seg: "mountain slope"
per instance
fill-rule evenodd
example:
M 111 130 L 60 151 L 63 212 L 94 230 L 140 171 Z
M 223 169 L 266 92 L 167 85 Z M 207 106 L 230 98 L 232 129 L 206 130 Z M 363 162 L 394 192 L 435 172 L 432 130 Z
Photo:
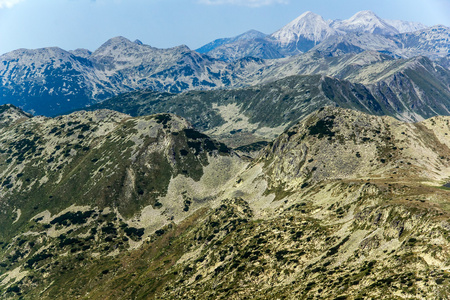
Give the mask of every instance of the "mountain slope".
M 431 27 L 425 29 L 409 33 L 400 34 L 397 38 L 397 42 L 402 50 L 401 54 L 408 57 L 422 55 L 432 58 L 439 58 L 447 55 L 450 51 L 450 28 L 442 25 L 439 25 Z
M 319 75 L 311 76 L 293 76 L 268 84 L 236 90 L 188 92 L 177 95 L 169 94 L 161 94 L 147 91 L 121 95 L 89 108 L 90 109 L 108 108 L 124 112 L 133 115 L 144 115 L 159 112 L 168 112 L 180 115 L 191 121 L 194 127 L 216 138 L 236 146 L 241 146 L 256 141 L 273 139 L 286 128 L 321 107 L 329 105 L 353 108 L 373 114 L 384 114 L 384 110 L 376 101 L 364 86 Z
M 240 73 L 240 68 L 233 69 L 233 65 L 217 60 L 190 50 L 186 46 L 182 46 L 169 49 L 157 49 L 140 43 L 132 42 L 122 37 L 118 37 L 109 40 L 93 53 L 88 55 L 84 52 L 79 56 L 57 48 L 47 48 L 35 50 L 18 50 L 1 56 L 0 73 L 1 82 L 0 89 L 1 100 L 5 103 L 11 103 L 39 114 L 52 115 L 83 107 L 120 93 L 145 88 L 161 91 L 178 92 L 189 89 L 209 89 L 233 85 L 246 77 L 246 69 Z
M 116 299 L 245 298 L 380 298 L 388 294 L 400 298 L 420 297 L 425 298 L 448 297 L 448 250 L 448 190 L 439 187 L 449 179 L 450 140 L 446 134 L 450 129 L 449 117 L 438 117 L 416 124 L 402 123 L 389 117 L 376 117 L 353 111 L 327 107 L 312 114 L 285 132 L 263 150 L 251 164 L 235 169 L 232 180 L 214 183 L 222 191 L 217 194 L 214 205 L 189 207 L 189 217 L 146 229 L 144 233 L 114 209 L 83 208 L 75 206 L 56 214 L 38 213 L 30 220 L 16 207 L 14 214 L 0 217 L 11 222 L 23 220 L 24 230 L 14 238 L 2 242 L 0 261 L 3 272 L 0 283 L 0 290 L 4 299 L 23 297 L 30 299 L 66 299 L 80 297 L 95 299 Z M 172 201 L 189 201 L 177 182 L 179 199 L 172 194 Z M 168 198 L 162 197 L 160 210 L 170 209 Z M 172 117 L 165 125 L 173 126 L 178 121 Z M 131 120 L 137 122 L 153 122 L 143 118 Z M 167 132 L 178 132 L 166 127 Z
M 248 57 L 260 58 L 269 59 L 275 59 L 284 57 L 281 50 L 277 46 L 272 40 L 259 38 L 259 39 L 244 40 L 240 40 L 222 45 L 212 50 L 207 53 L 211 57 L 225 61 L 234 61 Z
M 204 194 L 212 192 L 204 181 L 206 169 L 214 164 L 216 169 L 220 168 L 216 163 L 229 165 L 222 168 L 233 168 L 234 163 L 232 156 L 226 146 L 213 141 L 192 129 L 185 120 L 166 114 L 137 118 L 111 111 L 104 110 L 92 112 L 79 112 L 53 119 L 41 118 L 18 118 L 13 124 L 1 128 L 1 169 L 2 179 L 1 192 L 5 199 L 1 204 L 2 210 L 7 215 L 14 214 L 12 209 L 22 211 L 12 226 L 9 219 L 2 218 L 2 236 L 6 238 L 15 230 L 20 230 L 26 221 L 39 213 L 54 215 L 72 205 L 96 207 L 100 209 L 114 206 L 121 215 L 127 218 L 133 217 L 143 208 L 147 206 L 157 209 L 164 205 L 157 201 L 168 193 L 170 183 L 172 179 L 186 178 L 202 186 Z M 152 215 L 177 213 L 173 202 L 163 213 L 155 211 Z M 182 216 L 172 215 L 176 219 Z M 166 218 L 161 216 L 159 222 Z
M 45 49 L 32 50 L 20 49 L 1 56 L 0 73 L 1 82 L 0 89 L 1 104 L 11 103 L 33 112 L 43 113 L 38 107 L 45 107 L 45 111 L 62 111 L 74 108 L 74 103 L 78 107 L 88 104 L 91 97 L 90 92 L 95 88 L 99 89 L 98 99 L 104 99 L 111 96 L 105 85 L 96 78 L 96 74 L 91 72 L 92 64 L 89 60 L 72 54 L 59 48 L 43 48 Z M 97 86 L 93 86 L 95 82 L 99 82 Z
M 450 28 L 439 25 L 412 32 L 393 35 L 384 35 L 358 32 L 345 35 L 346 36 L 333 36 L 327 39 L 312 49 L 328 55 L 340 55 L 348 53 L 359 53 L 365 51 L 377 51 L 388 54 L 395 57 L 409 58 L 422 55 L 433 59 L 437 59 L 447 55 L 450 48 Z
M 432 250 L 441 249 L 432 242 L 440 238 L 445 240 L 441 245 L 446 244 L 447 222 L 441 221 L 449 214 L 445 209 L 447 192 L 431 187 L 421 189 L 414 179 L 430 179 L 429 175 L 439 173 L 441 178 L 448 176 L 448 160 L 439 157 L 448 153 L 448 140 L 437 134 L 448 130 L 448 119 L 438 119 L 414 126 L 397 122 L 391 119 L 372 117 L 350 111 L 325 109 L 292 128 L 263 151 L 258 165 L 239 176 L 243 180 L 237 184 L 242 199 L 225 200 L 222 206 L 205 219 L 206 223 L 191 230 L 184 240 L 188 246 L 184 248 L 183 263 L 174 265 L 158 283 L 171 286 L 155 292 L 155 298 L 175 299 L 182 297 L 197 297 L 201 299 L 227 297 L 274 298 L 278 297 L 303 298 L 309 297 L 330 298 L 353 296 L 382 298 L 388 292 L 403 298 L 420 295 L 425 298 L 447 295 L 448 273 L 442 263 L 449 253 Z M 255 174 L 259 168 L 263 169 L 270 188 L 281 200 L 259 199 L 248 193 L 255 184 Z M 421 161 L 422 153 L 435 153 L 428 162 Z M 141 276 L 136 282 L 146 282 L 146 276 Z M 205 240 L 214 229 L 215 233 L 211 240 Z M 403 143 L 403 135 L 414 137 Z M 432 254 L 427 257 L 422 248 L 428 249 Z M 435 130 L 437 136 L 429 136 L 429 130 Z M 284 187 L 276 185 L 280 178 Z M 108 288 L 114 287 L 114 283 L 109 281 Z M 370 175 L 366 172 L 371 170 L 377 173 Z M 358 173 L 351 162 L 363 173 Z M 422 144 L 429 137 L 429 144 Z M 437 232 L 432 236 L 427 236 L 431 232 Z
M 304 13 L 294 20 L 282 28 L 271 35 L 270 38 L 274 39 L 276 42 L 284 51 L 292 54 L 296 51 L 300 53 L 305 52 L 328 37 L 339 34 L 325 22 L 321 16 L 308 11 Z
M 377 16 L 377 15 L 370 11 L 360 11 L 347 20 L 341 21 L 335 21 L 330 25 L 335 29 L 350 33 L 358 32 L 359 33 L 365 33 L 385 35 L 392 35 L 400 33 L 398 30 Z
M 322 75 L 292 76 L 271 83 L 233 90 L 190 92 L 177 95 L 156 93 L 147 91 L 124 94 L 90 107 L 90 109 L 107 108 L 137 116 L 155 113 L 174 113 L 187 119 L 198 129 L 233 146 L 240 146 L 260 140 L 270 140 L 294 123 L 321 107 L 329 105 L 350 108 L 376 115 L 388 115 L 404 121 L 418 121 L 437 115 L 450 115 L 450 71 L 424 57 L 420 57 L 407 60 L 396 60 L 377 53 L 363 53 L 361 54 L 334 58 L 308 57 L 304 60 L 300 57 L 279 66 L 274 65 L 263 72 L 265 78 L 270 78 L 271 74 L 288 76 L 292 73 L 332 73 L 340 79 Z
M 255 30 L 250 30 L 246 32 L 237 36 L 230 38 L 225 38 L 214 40 L 214 41 L 203 46 L 195 50 L 196 52 L 201 53 L 206 53 L 211 51 L 222 45 L 227 44 L 233 43 L 239 41 L 245 40 L 249 40 L 263 38 L 267 35 L 263 33 Z

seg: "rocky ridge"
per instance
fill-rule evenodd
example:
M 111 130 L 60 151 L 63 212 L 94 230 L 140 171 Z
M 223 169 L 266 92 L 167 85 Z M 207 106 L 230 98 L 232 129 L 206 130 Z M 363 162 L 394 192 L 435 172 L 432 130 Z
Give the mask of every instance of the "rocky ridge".
M 448 296 L 449 279 L 447 246 L 449 242 L 448 205 L 448 190 L 441 187 L 450 178 L 450 139 L 450 121 L 448 117 L 437 117 L 418 123 L 403 123 L 389 117 L 377 117 L 349 110 L 327 107 L 315 112 L 283 133 L 271 143 L 250 163 L 215 144 L 212 151 L 206 136 L 188 129 L 186 122 L 168 114 L 131 119 L 126 115 L 105 111 L 79 113 L 58 119 L 37 118 L 34 122 L 42 132 L 65 123 L 68 131 L 81 124 L 70 124 L 82 114 L 101 126 L 95 131 L 85 131 L 87 143 L 93 134 L 99 138 L 97 147 L 103 150 L 102 135 L 108 135 L 119 149 L 142 149 L 141 155 L 130 156 L 136 175 L 140 159 L 180 144 L 195 167 L 205 154 L 216 170 L 215 160 L 234 160 L 237 166 L 219 181 L 207 171 L 203 161 L 204 174 L 188 184 L 183 184 L 191 175 L 172 175 L 167 191 L 159 194 L 153 208 L 140 206 L 132 212 L 125 213 L 122 204 L 133 185 L 130 175 L 124 181 L 124 194 L 115 201 L 97 202 L 103 193 L 82 196 L 74 202 L 58 200 L 70 194 L 52 192 L 52 201 L 35 195 L 17 180 L 10 180 L 11 188 L 3 186 L 2 223 L 10 225 L 10 234 L 2 234 L 0 258 L 2 298 L 11 299 L 22 296 L 31 299 L 44 299 L 84 297 L 94 299 L 136 298 L 140 299 L 219 298 L 239 299 L 246 298 L 376 298 L 389 294 L 401 299 L 412 297 L 424 299 Z M 214 182 L 215 193 L 201 201 L 184 188 L 206 182 L 206 177 Z M 177 212 L 172 220 L 161 223 L 155 212 Z M 153 131 L 161 133 L 160 139 L 137 142 L 144 131 L 151 136 Z M 176 156 L 170 163 L 172 171 L 184 164 L 183 159 Z M 6 200 L 19 190 L 26 201 L 14 202 Z M 129 137 L 127 146 L 121 142 L 123 131 L 140 132 Z M 24 167 L 21 176 L 13 176 L 26 182 L 30 171 Z M 27 208 L 34 198 L 39 199 L 31 214 Z M 46 201 L 61 204 L 44 210 Z M 94 181 L 89 184 L 105 187 L 101 182 Z M 29 158 L 25 153 L 22 165 L 26 165 Z M 153 190 L 148 187 L 142 190 L 144 195 Z M 28 130 L 27 121 L 18 121 Z M 3 132 L 18 130 L 16 125 Z M 142 181 L 150 185 L 152 178 Z M 147 172 L 156 170 L 154 164 Z
M 157 49 L 141 43 L 132 42 L 122 37 L 116 37 L 104 43 L 101 47 L 91 54 L 84 52 L 78 56 L 79 52 L 70 52 L 57 48 L 46 48 L 34 50 L 19 49 L 1 56 L 0 75 L 1 82 L 0 93 L 2 99 L 38 114 L 53 115 L 89 105 L 118 94 L 138 89 L 147 88 L 162 91 L 178 92 L 189 89 L 207 89 L 228 86 L 239 80 L 240 75 L 245 76 L 247 71 L 239 72 L 239 65 L 234 68 L 224 62 L 215 60 L 209 57 L 190 50 L 185 45 L 169 49 Z
M 326 64 L 313 65 L 319 61 L 315 56 L 322 56 L 322 61 L 330 61 L 329 56 L 342 57 L 343 62 L 352 54 L 376 51 L 392 57 L 408 59 L 420 56 L 425 56 L 445 65 L 449 42 L 449 29 L 443 25 L 426 28 L 406 22 L 401 23 L 403 28 L 419 28 L 418 32 L 401 32 L 371 12 L 360 12 L 348 21 L 327 22 L 321 17 L 311 12 L 307 12 L 278 31 L 268 36 L 255 31 L 251 31 L 233 38 L 218 40 L 207 46 L 207 54 L 193 51 L 184 45 L 167 49 L 157 49 L 138 41 L 132 42 L 124 37 L 116 37 L 109 40 L 94 52 L 84 49 L 66 51 L 55 47 L 31 50 L 19 49 L 0 56 L 0 92 L 1 104 L 11 103 L 33 114 L 52 116 L 86 107 L 123 93 L 144 89 L 162 92 L 179 93 L 188 90 L 212 90 L 248 86 L 273 81 L 292 75 L 322 74 L 332 76 L 334 72 L 325 73 Z
M 311 12 L 304 13 L 281 29 L 262 39 L 248 39 L 245 44 L 230 40 L 229 42 L 220 45 L 206 53 L 212 57 L 224 60 L 238 59 L 247 56 L 251 56 L 266 59 L 291 56 L 306 52 L 312 49 L 334 56 L 350 53 L 357 53 L 365 51 L 379 51 L 395 57 L 409 58 L 420 55 L 427 56 L 434 59 L 438 59 L 448 54 L 449 46 L 449 29 L 441 25 L 429 27 L 419 23 L 396 20 L 383 20 L 371 11 L 360 11 L 347 20 L 332 20 L 326 21 L 320 16 Z
M 274 65 L 264 71 L 264 77 L 294 74 L 298 72 L 305 73 L 333 74 L 334 77 L 320 75 L 292 76 L 270 83 L 235 90 L 213 91 L 193 91 L 180 94 L 157 93 L 149 91 L 143 91 L 124 94 L 89 108 L 91 109 L 108 108 L 136 116 L 157 113 L 174 113 L 187 119 L 198 129 L 233 146 L 242 146 L 252 142 L 269 141 L 294 124 L 319 108 L 328 105 L 349 108 L 376 115 L 388 115 L 403 121 L 415 122 L 437 115 L 448 115 L 450 106 L 449 71 L 424 57 L 420 57 L 406 60 L 396 60 L 376 52 L 325 59 L 319 55 L 309 55 L 305 58 L 299 57 L 280 66 Z

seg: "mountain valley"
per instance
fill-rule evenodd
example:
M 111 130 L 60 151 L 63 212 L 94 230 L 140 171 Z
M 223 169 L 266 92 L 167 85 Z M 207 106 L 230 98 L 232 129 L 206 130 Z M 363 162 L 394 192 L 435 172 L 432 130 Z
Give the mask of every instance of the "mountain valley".
M 394 60 L 379 54 L 366 52 L 358 55 L 350 55 L 345 58 L 324 59 L 319 56 L 313 64 L 300 63 L 301 59 L 267 70 L 266 79 L 273 74 L 284 74 L 289 77 L 265 84 L 233 90 L 203 91 L 192 91 L 179 94 L 157 93 L 150 91 L 140 91 L 121 95 L 92 106 L 88 109 L 107 108 L 136 116 L 157 113 L 172 113 L 184 117 L 200 130 L 233 146 L 243 146 L 252 142 L 270 141 L 286 129 L 319 108 L 327 105 L 349 108 L 376 115 L 388 115 L 404 121 L 418 121 L 437 115 L 450 115 L 450 71 L 424 57 L 420 57 L 406 60 Z M 288 76 L 296 66 L 301 66 L 303 73 L 332 73 L 334 77 L 319 75 Z

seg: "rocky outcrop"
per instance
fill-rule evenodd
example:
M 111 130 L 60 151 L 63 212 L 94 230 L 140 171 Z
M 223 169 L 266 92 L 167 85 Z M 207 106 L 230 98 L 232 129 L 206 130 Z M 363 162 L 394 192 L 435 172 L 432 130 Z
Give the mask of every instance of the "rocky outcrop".
M 388 117 L 376 117 L 349 110 L 327 107 L 312 114 L 286 131 L 260 152 L 256 159 L 241 158 L 226 147 L 193 130 L 185 120 L 166 114 L 135 118 L 111 111 L 81 112 L 53 119 L 32 118 L 2 129 L 0 143 L 10 145 L 11 151 L 2 153 L 3 164 L 0 239 L 0 291 L 5 299 L 17 298 L 44 299 L 86 297 L 95 299 L 140 298 L 144 299 L 217 298 L 381 298 L 388 294 L 400 298 L 448 298 L 448 235 L 450 231 L 448 204 L 449 190 L 441 187 L 449 176 L 450 121 L 448 117 L 436 117 L 420 123 L 407 124 Z M 49 161 L 46 153 L 52 153 L 53 160 Z M 46 173 L 45 163 L 51 171 Z

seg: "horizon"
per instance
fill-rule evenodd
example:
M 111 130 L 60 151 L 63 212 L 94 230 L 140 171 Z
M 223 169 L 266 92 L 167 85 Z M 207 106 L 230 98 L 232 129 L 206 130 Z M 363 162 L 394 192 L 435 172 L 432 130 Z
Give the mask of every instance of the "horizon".
M 0 0 L 0 55 L 18 49 L 34 49 L 56 47 L 69 51 L 80 48 L 95 51 L 105 42 L 113 37 L 122 36 L 132 41 L 137 39 L 148 45 L 158 48 L 168 48 L 185 45 L 194 50 L 217 39 L 233 37 L 251 30 L 255 30 L 268 34 L 275 32 L 305 12 L 310 11 L 321 16 L 326 20 L 348 19 L 359 11 L 370 10 L 383 19 L 419 22 L 427 26 L 442 25 L 450 27 L 450 17 L 445 12 L 450 10 L 450 0 L 434 0 L 424 3 L 418 0 L 408 2 L 403 0 L 395 2 L 384 0 L 361 3 L 355 0 L 347 1 L 345 5 L 339 4 L 330 0 L 297 2 L 282 0 L 191 0 L 182 2 L 178 0 L 157 1 L 131 0 L 126 1 L 118 0 L 44 0 L 39 3 L 32 0 Z

